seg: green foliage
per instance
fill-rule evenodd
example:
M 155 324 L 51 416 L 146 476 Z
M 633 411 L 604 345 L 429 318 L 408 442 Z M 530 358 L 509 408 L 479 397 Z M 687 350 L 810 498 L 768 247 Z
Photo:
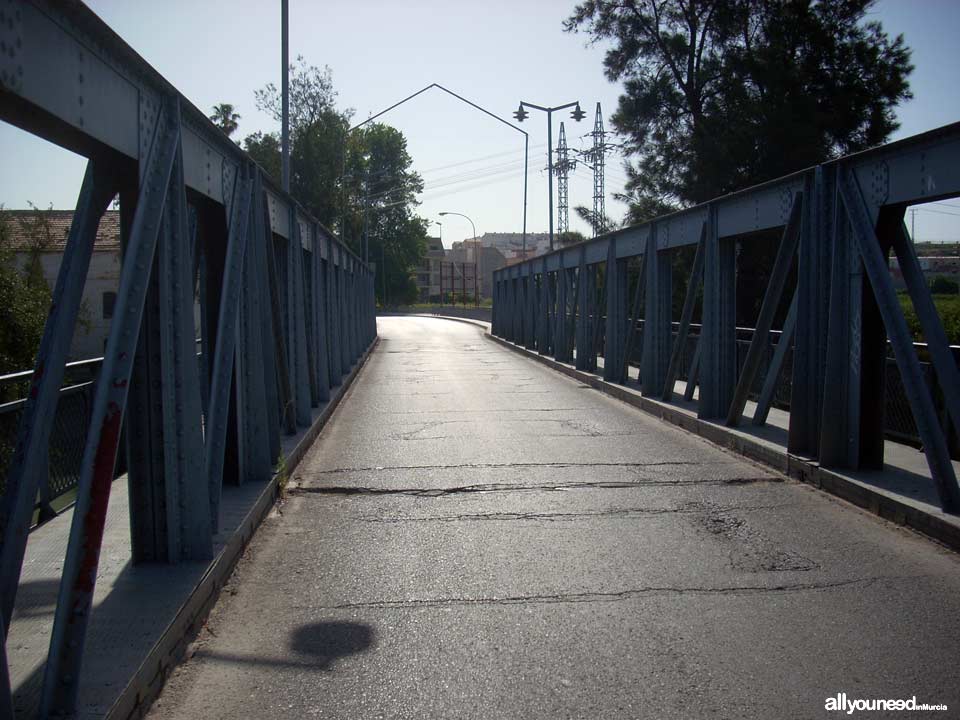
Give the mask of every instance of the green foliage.
M 912 69 L 902 35 L 890 40 L 877 22 L 863 22 L 873 0 L 816 1 L 808 0 L 737 0 L 722 3 L 675 0 L 584 0 L 565 23 L 567 31 L 585 31 L 596 41 L 613 42 L 604 60 L 607 78 L 625 83 L 612 123 L 626 141 L 628 182 L 623 198 L 632 204 L 630 219 L 635 222 L 883 142 L 898 126 L 893 113 L 898 103 L 911 97 L 907 77 Z
M 40 253 L 54 240 L 45 211 L 35 208 L 30 217 L 14 219 L 0 208 L 0 375 L 33 368 L 50 305 L 51 291 L 43 276 Z M 11 222 L 19 222 L 30 240 L 25 262 L 20 266 L 10 245 Z
M 231 136 L 238 128 L 238 122 L 241 117 L 235 110 L 234 105 L 227 103 L 222 103 L 212 107 L 213 112 L 208 118 L 219 127 L 227 136 Z
M 338 110 L 330 70 L 307 66 L 303 58 L 298 56 L 297 65 L 291 65 L 290 90 L 291 143 L 290 178 L 291 193 L 325 226 L 338 228 L 342 238 L 357 254 L 362 256 L 364 234 L 368 237 L 368 258 L 377 264 L 376 293 L 379 302 L 395 303 L 413 301 L 418 295 L 413 273 L 426 251 L 427 223 L 414 215 L 416 196 L 424 187 L 420 176 L 413 171 L 405 137 L 397 129 L 378 123 L 369 124 L 348 134 L 352 112 Z M 255 133 L 244 139 L 244 149 L 276 180 L 280 175 L 280 137 L 275 133 Z M 280 91 L 272 84 L 256 92 L 256 106 L 280 120 Z
M 930 291 L 935 294 L 956 295 L 960 292 L 960 285 L 954 280 L 945 276 L 936 276 L 930 284 Z
M 557 247 L 564 247 L 582 242 L 587 239 L 583 234 L 577 231 L 569 231 L 557 234 L 555 238 Z
M 939 295 L 934 293 L 933 300 L 950 344 L 960 344 L 960 296 L 953 294 Z M 897 293 L 907 324 L 915 342 L 924 342 L 925 340 L 918 318 L 914 309 L 908 293 L 904 292 Z
M 281 179 L 281 142 L 278 133 L 264 133 L 258 131 L 247 136 L 243 141 L 243 148 L 274 181 L 279 184 Z

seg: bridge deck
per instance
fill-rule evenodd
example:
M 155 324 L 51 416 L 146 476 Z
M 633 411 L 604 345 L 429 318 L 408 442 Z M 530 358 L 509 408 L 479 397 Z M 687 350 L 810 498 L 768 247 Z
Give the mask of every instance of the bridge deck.
M 292 480 L 290 498 L 257 534 L 192 653 L 151 711 L 151 718 L 321 717 L 596 718 L 644 717 L 816 717 L 828 696 L 910 698 L 960 707 L 955 660 L 960 634 L 960 562 L 953 552 L 810 488 L 784 479 L 488 341 L 475 326 L 426 318 L 381 318 L 380 345 Z

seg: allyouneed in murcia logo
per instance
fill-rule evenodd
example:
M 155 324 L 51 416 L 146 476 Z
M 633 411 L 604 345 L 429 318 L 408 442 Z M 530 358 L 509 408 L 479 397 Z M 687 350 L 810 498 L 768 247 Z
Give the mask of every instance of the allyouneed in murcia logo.
M 828 697 L 825 702 L 825 710 L 843 712 L 850 715 L 857 711 L 945 711 L 949 708 L 944 704 L 919 703 L 915 695 L 909 699 L 881 699 L 849 698 L 845 692 L 840 692 L 836 696 Z

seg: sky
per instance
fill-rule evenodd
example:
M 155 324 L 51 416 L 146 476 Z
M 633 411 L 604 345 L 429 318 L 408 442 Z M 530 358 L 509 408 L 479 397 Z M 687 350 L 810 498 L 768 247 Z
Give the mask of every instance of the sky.
M 604 45 L 590 45 L 587 35 L 566 33 L 561 26 L 574 7 L 574 0 L 324 0 L 290 0 L 290 55 L 303 55 L 308 65 L 330 66 L 340 108 L 354 108 L 357 123 L 432 83 L 438 83 L 510 121 L 520 99 L 548 107 L 579 101 L 588 117 L 576 124 L 566 111 L 554 113 L 554 146 L 562 119 L 571 149 L 589 148 L 596 104 L 600 102 L 607 128 L 621 89 L 603 76 Z M 280 3 L 245 0 L 164 0 L 89 0 L 89 7 L 202 111 L 222 102 L 232 103 L 241 116 L 237 137 L 278 128 L 272 118 L 254 107 L 254 91 L 270 82 L 280 83 Z M 523 222 L 523 135 L 434 88 L 380 118 L 405 133 L 414 166 L 426 182 L 418 214 L 435 223 L 443 211 L 466 214 L 478 232 L 520 232 Z M 956 90 L 960 5 L 956 0 L 880 0 L 870 14 L 892 35 L 902 32 L 913 51 L 912 99 L 897 110 L 902 126 L 891 139 L 901 138 L 960 120 L 960 94 Z M 0 122 L 0 204 L 7 208 L 39 207 L 73 208 L 82 178 L 85 160 Z M 546 114 L 533 111 L 521 128 L 530 133 L 528 232 L 545 232 L 548 226 L 547 123 Z M 913 218 L 917 240 L 952 241 L 960 239 L 960 201 L 919 208 Z M 569 178 L 570 228 L 590 236 L 590 228 L 572 211 L 575 205 L 593 206 L 593 173 L 581 163 Z M 627 208 L 612 197 L 626 181 L 621 158 L 611 151 L 606 160 L 606 213 L 619 220 Z M 469 220 L 451 215 L 430 226 L 430 235 L 441 235 L 446 246 L 473 235 Z

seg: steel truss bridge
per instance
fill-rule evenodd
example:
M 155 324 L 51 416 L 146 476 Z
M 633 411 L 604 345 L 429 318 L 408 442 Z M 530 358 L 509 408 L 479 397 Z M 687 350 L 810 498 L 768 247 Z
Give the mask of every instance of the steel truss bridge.
M 41 714 L 69 713 L 74 710 L 121 427 L 127 431 L 133 561 L 171 563 L 210 559 L 221 518 L 223 484 L 270 480 L 278 466 L 283 436 L 298 433 L 377 338 L 372 273 L 344 244 L 273 183 L 256 164 L 79 1 L 9 0 L 0 4 L 0 119 L 89 158 L 0 506 L 0 605 L 4 638 L 9 627 L 51 428 L 99 219 L 115 196 L 120 196 L 123 263 L 115 314 L 96 386 L 43 684 Z M 886 265 L 891 249 L 899 260 L 954 427 L 960 424 L 958 371 L 902 220 L 907 205 L 960 196 L 960 124 L 835 161 L 501 270 L 495 276 L 493 334 L 586 371 L 599 369 L 609 382 L 628 382 L 628 362 L 641 342 L 640 381 L 644 395 L 671 400 L 701 285 L 704 317 L 686 393 L 698 386 L 699 416 L 739 423 L 793 265 L 797 268 L 796 292 L 752 420 L 764 422 L 784 353 L 794 345 L 788 450 L 836 467 L 883 467 L 884 366 L 889 338 L 944 510 L 960 510 L 960 488 Z M 737 372 L 735 327 L 736 241 L 752 232 L 782 228 L 775 263 L 743 371 Z M 671 253 L 695 245 L 696 254 L 676 339 L 671 326 Z M 0 641 L 0 714 L 13 714 L 5 643 Z M 629 293 L 628 263 L 640 258 L 640 279 Z M 193 326 L 194 295 L 200 299 L 200 328 Z
M 897 256 L 912 303 L 919 319 L 954 433 L 960 419 L 960 383 L 956 364 L 903 219 L 907 206 L 960 196 L 960 124 L 955 124 L 799 172 L 497 271 L 494 278 L 493 334 L 581 370 L 596 371 L 600 354 L 604 380 L 626 384 L 636 345 L 640 345 L 639 382 L 644 395 L 671 402 L 698 295 L 702 290 L 702 323 L 683 396 L 689 401 L 698 387 L 698 417 L 740 424 L 750 390 L 763 381 L 752 422 L 765 424 L 786 352 L 793 350 L 788 452 L 812 458 L 824 467 L 883 469 L 885 375 L 888 337 L 943 510 L 960 511 L 960 488 L 951 462 L 946 433 L 940 422 L 887 267 L 891 251 Z M 737 241 L 759 232 L 781 229 L 776 255 L 746 359 L 739 369 L 735 315 Z M 672 331 L 672 254 L 686 246 L 696 246 L 678 331 Z M 769 343 L 773 320 L 795 266 L 796 286 L 779 342 L 764 378 L 758 374 Z M 628 262 L 639 258 L 639 278 L 628 293 Z
M 242 151 L 80 2 L 3 2 L 0 11 L 0 119 L 89 158 L 10 466 L 1 509 L 0 595 L 5 639 L 11 619 L 24 553 L 66 361 L 99 220 L 115 196 L 119 196 L 123 263 L 115 311 L 94 396 L 46 670 L 41 711 L 43 715 L 70 712 L 75 704 L 109 495 L 123 422 L 128 436 L 133 561 L 170 562 L 211 559 L 223 484 L 271 478 L 280 455 L 281 437 L 311 424 L 311 408 L 321 405 L 376 336 L 372 272 L 342 242 L 281 190 Z M 4 642 L 0 662 L 0 715 L 13 711 Z M 199 294 L 201 324 L 194 328 L 194 293 Z M 202 362 L 198 368 L 195 338 L 200 336 Z

